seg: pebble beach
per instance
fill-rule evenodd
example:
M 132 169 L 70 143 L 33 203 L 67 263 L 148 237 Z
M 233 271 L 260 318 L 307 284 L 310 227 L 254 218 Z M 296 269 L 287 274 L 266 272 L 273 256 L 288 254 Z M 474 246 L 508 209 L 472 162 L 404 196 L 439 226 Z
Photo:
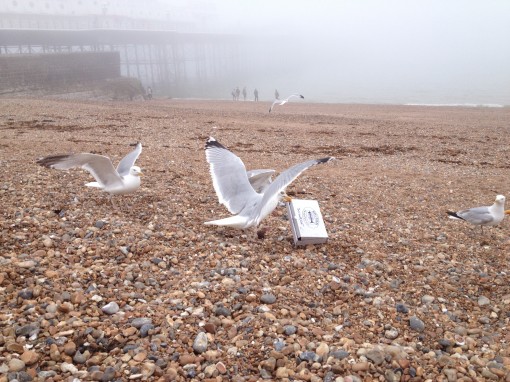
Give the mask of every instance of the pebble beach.
M 118 102 L 54 99 L 2 99 L 0 106 L 0 381 L 297 381 L 327 382 L 392 381 L 510 381 L 510 224 L 506 219 L 496 227 L 481 228 L 449 219 L 445 211 L 492 205 L 497 194 L 510 196 L 510 108 L 319 104 L 293 101 L 268 113 L 270 102 L 246 102 L 158 99 L 150 101 Z M 248 170 L 270 168 L 278 172 L 307 159 L 335 156 L 335 161 L 308 169 L 286 189 L 293 198 L 318 200 L 329 237 L 325 244 L 294 247 L 286 209 L 280 206 L 256 229 L 243 230 L 203 225 L 207 221 L 230 216 L 214 192 L 203 148 L 211 135 L 242 159 Z M 144 145 L 137 163 L 143 170 L 142 185 L 135 194 L 114 197 L 115 207 L 106 193 L 83 186 L 93 178 L 83 170 L 58 171 L 36 165 L 37 157 L 87 151 L 110 156 L 115 166 L 137 141 Z

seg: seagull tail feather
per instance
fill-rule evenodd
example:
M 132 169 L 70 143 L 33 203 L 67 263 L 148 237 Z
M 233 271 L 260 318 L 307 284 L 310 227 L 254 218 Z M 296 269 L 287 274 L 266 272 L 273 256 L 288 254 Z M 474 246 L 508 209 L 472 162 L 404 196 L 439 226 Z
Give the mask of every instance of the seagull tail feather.
M 204 222 L 206 223 L 203 224 L 208 225 L 227 226 L 235 228 L 246 228 L 246 224 L 247 224 L 246 218 L 241 217 L 237 215 L 226 218 L 212 221 Z
M 457 214 L 456 212 L 448 211 L 447 210 L 447 214 L 448 214 L 450 219 L 464 220 L 466 219 L 464 219 L 458 215 Z
M 102 186 L 97 182 L 88 182 L 90 183 L 86 183 L 85 186 L 90 187 L 103 188 L 103 186 Z

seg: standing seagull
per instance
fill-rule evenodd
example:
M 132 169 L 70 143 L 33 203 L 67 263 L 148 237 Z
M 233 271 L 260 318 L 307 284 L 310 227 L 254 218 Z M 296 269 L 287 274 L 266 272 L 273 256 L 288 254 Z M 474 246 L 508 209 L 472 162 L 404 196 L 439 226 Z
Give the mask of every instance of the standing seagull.
M 304 99 L 304 96 L 299 94 L 294 94 L 282 100 L 278 99 L 275 99 L 271 106 L 269 110 L 269 114 L 270 113 L 275 105 L 283 105 L 288 102 L 290 98 L 294 97 L 298 97 L 302 99 Z
M 490 206 L 477 207 L 456 212 L 447 211 L 447 213 L 451 219 L 462 220 L 466 221 L 472 224 L 481 226 L 482 234 L 483 232 L 483 226 L 493 226 L 499 224 L 504 219 L 505 213 L 504 207 L 505 203 L 505 196 L 501 195 L 497 195 L 494 204 Z
M 85 183 L 86 186 L 100 188 L 111 194 L 127 194 L 136 191 L 140 185 L 140 179 L 141 169 L 134 165 L 142 150 L 142 144 L 138 143 L 133 151 L 126 155 L 120 162 L 115 170 L 109 157 L 101 155 L 89 153 L 84 153 L 50 156 L 39 159 L 37 163 L 42 166 L 62 170 L 67 170 L 76 167 L 80 167 L 86 170 L 95 178 L 96 182 Z
M 241 159 L 210 136 L 206 144 L 206 158 L 210 166 L 210 171 L 214 187 L 220 203 L 225 205 L 230 212 L 235 215 L 227 218 L 206 222 L 207 225 L 229 226 L 235 228 L 245 229 L 256 226 L 275 209 L 280 200 L 291 200 L 284 192 L 286 187 L 308 168 L 317 164 L 329 162 L 334 157 L 310 160 L 296 165 L 283 172 L 272 182 L 259 193 L 254 188 L 249 181 L 245 166 Z

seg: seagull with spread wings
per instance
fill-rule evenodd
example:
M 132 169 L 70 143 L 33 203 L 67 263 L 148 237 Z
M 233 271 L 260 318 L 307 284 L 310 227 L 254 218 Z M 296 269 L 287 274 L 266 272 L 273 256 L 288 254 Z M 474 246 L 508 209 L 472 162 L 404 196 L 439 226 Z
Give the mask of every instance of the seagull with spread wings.
M 289 101 L 291 97 L 297 97 L 303 99 L 304 99 L 304 96 L 299 94 L 293 94 L 288 97 L 284 99 L 280 100 L 281 99 L 275 99 L 271 106 L 269 110 L 269 114 L 272 111 L 275 105 L 283 105 Z
M 62 170 L 66 170 L 77 167 L 81 167 L 92 175 L 96 181 L 84 184 L 87 186 L 99 188 L 111 194 L 127 194 L 136 191 L 140 186 L 140 179 L 141 171 L 140 167 L 134 165 L 142 150 L 142 144 L 138 143 L 133 151 L 132 151 L 123 158 L 115 169 L 109 157 L 91 153 L 85 153 L 69 154 L 50 156 L 38 159 L 37 163 L 42 166 Z
M 309 160 L 294 166 L 284 171 L 271 182 L 266 180 L 263 187 L 257 192 L 254 185 L 249 181 L 249 175 L 242 160 L 210 136 L 206 144 L 206 158 L 209 165 L 214 188 L 220 203 L 226 206 L 230 213 L 235 215 L 227 218 L 206 222 L 207 225 L 227 226 L 242 229 L 255 227 L 276 208 L 280 200 L 290 201 L 289 197 L 284 192 L 287 186 L 291 184 L 302 172 L 315 165 L 332 161 L 333 157 Z M 267 173 L 273 170 L 261 170 Z

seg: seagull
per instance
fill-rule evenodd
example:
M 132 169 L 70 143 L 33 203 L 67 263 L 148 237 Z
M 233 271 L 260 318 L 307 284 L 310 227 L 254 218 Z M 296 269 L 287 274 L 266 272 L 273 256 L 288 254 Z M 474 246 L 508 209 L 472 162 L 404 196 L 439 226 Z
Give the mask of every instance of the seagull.
M 290 201 L 291 199 L 284 192 L 285 188 L 305 170 L 317 164 L 326 163 L 335 158 L 331 157 L 310 160 L 296 165 L 284 171 L 272 182 L 259 192 L 256 191 L 249 181 L 245 166 L 241 159 L 222 145 L 211 136 L 206 143 L 206 159 L 210 166 L 210 171 L 214 188 L 220 203 L 226 206 L 229 212 L 236 215 L 227 218 L 205 222 L 206 225 L 227 226 L 242 229 L 255 227 L 276 208 L 280 200 Z
M 135 149 L 125 156 L 119 163 L 116 170 L 109 158 L 102 155 L 87 153 L 81 153 L 75 154 L 50 156 L 38 159 L 37 163 L 42 166 L 62 170 L 66 170 L 77 167 L 81 167 L 87 171 L 95 178 L 95 182 L 86 183 L 85 186 L 99 188 L 111 194 L 127 194 L 136 191 L 140 185 L 140 176 L 142 173 L 140 167 L 134 165 L 142 150 L 142 143 L 137 143 Z
M 472 224 L 481 226 L 482 232 L 483 234 L 483 226 L 493 226 L 499 224 L 503 220 L 506 213 L 504 208 L 505 202 L 505 196 L 501 195 L 497 195 L 494 204 L 490 206 L 477 207 L 456 212 L 447 211 L 447 213 L 451 219 L 462 220 L 466 221 Z
M 298 97 L 302 99 L 304 99 L 304 96 L 299 94 L 293 94 L 288 97 L 282 100 L 278 99 L 275 99 L 271 106 L 269 110 L 269 114 L 270 113 L 275 105 L 283 105 L 289 101 L 291 97 Z

